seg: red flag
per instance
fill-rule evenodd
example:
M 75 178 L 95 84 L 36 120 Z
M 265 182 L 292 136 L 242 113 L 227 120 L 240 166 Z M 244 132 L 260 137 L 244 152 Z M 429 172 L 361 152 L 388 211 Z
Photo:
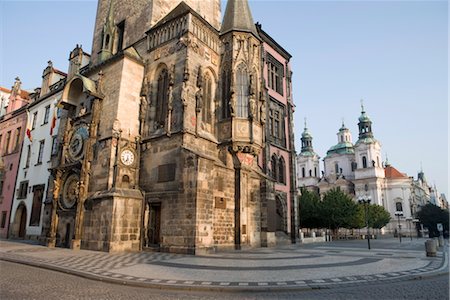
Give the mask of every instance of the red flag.
M 55 101 L 54 110 L 53 109 L 53 114 L 50 126 L 50 135 L 53 135 L 53 131 L 56 126 L 57 117 L 58 109 L 62 107 L 62 104 L 60 103 L 61 102 Z
M 28 138 L 30 141 L 31 143 L 32 141 L 32 137 L 31 133 L 32 127 L 32 121 L 30 117 L 30 115 L 28 109 L 26 110 L 27 114 L 27 121 L 26 134 Z

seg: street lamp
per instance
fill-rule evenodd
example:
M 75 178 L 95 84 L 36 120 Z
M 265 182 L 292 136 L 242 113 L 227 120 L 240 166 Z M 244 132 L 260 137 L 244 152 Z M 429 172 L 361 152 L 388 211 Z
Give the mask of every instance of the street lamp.
M 359 204 L 364 204 L 365 219 L 367 230 L 367 237 L 368 247 L 369 251 L 371 249 L 370 242 L 370 233 L 369 229 L 368 210 L 368 205 L 370 205 L 371 200 L 370 196 L 364 195 L 365 196 L 360 196 L 358 200 Z
M 411 242 L 412 240 L 411 225 L 412 218 L 406 218 L 407 224 L 408 222 L 408 228 Z
M 403 215 L 403 212 L 401 211 L 396 211 L 395 214 L 396 217 L 397 215 L 398 219 L 398 228 L 399 230 L 398 229 L 399 240 L 401 244 L 401 230 L 400 217 L 404 216 Z

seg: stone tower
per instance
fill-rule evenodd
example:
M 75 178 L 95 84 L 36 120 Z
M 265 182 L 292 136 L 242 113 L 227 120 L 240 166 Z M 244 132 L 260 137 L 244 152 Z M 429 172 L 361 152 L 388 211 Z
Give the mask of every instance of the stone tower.
M 115 53 L 132 45 L 145 37 L 145 33 L 178 5 L 183 0 L 99 0 L 97 9 L 92 48 L 92 63 L 95 64 Z M 220 0 L 184 0 L 194 11 L 208 21 L 215 29 L 219 29 L 221 16 L 220 5 Z
M 266 188 L 273 179 L 268 177 L 263 166 L 264 126 L 267 110 L 266 94 L 262 77 L 262 43 L 254 24 L 247 1 L 229 0 L 222 26 L 220 27 L 220 0 L 152 1 L 99 0 L 90 65 L 74 73 L 67 83 L 61 104 L 66 111 L 61 138 L 63 142 L 61 158 L 53 170 L 54 179 L 51 241 L 68 232 L 65 228 L 74 228 L 71 246 L 106 251 L 120 251 L 153 248 L 166 251 L 198 254 L 212 249 L 267 245 L 267 229 L 268 215 L 277 213 L 272 190 Z

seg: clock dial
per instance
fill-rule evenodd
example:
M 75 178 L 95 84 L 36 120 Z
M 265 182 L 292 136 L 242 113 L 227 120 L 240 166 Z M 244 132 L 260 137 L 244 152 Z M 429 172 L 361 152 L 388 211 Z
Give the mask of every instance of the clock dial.
M 135 159 L 134 154 L 131 150 L 127 149 L 123 151 L 122 152 L 120 158 L 121 158 L 121 162 L 125 165 L 129 166 L 133 164 Z
M 79 191 L 79 183 L 78 176 L 74 174 L 69 176 L 66 180 L 64 184 L 63 195 L 62 199 L 60 200 L 63 207 L 67 209 L 70 209 L 74 207 L 78 199 Z
M 84 154 L 84 142 L 88 135 L 87 129 L 83 126 L 80 127 L 74 131 L 70 139 L 68 147 L 68 154 L 69 160 L 74 161 L 76 161 L 82 159 Z

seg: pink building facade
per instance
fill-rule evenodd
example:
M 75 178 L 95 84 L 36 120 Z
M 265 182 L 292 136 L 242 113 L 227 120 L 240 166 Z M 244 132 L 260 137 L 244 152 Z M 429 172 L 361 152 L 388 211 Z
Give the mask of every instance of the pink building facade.
M 17 77 L 9 97 L 8 102 L 5 106 L 5 114 L 0 117 L 0 151 L 2 163 L 2 167 L 0 173 L 0 189 L 1 193 L 0 200 L 0 238 L 4 238 L 8 237 L 9 223 L 11 207 L 12 203 L 20 158 L 23 141 L 25 135 L 27 120 L 26 106 L 29 102 L 29 97 L 27 92 L 21 90 L 21 82 Z M 25 220 L 23 220 L 23 228 L 25 228 Z
M 291 73 L 290 60 L 292 56 L 265 32 L 258 23 L 257 25 L 258 32 L 263 41 L 264 55 L 263 74 L 265 82 L 267 104 L 266 145 L 265 153 L 268 169 L 274 181 L 276 212 L 278 217 L 276 220 L 276 232 L 283 232 L 288 233 L 293 243 L 297 237 L 298 226 L 295 172 L 295 149 L 294 144 L 293 121 L 294 104 L 292 97 Z

